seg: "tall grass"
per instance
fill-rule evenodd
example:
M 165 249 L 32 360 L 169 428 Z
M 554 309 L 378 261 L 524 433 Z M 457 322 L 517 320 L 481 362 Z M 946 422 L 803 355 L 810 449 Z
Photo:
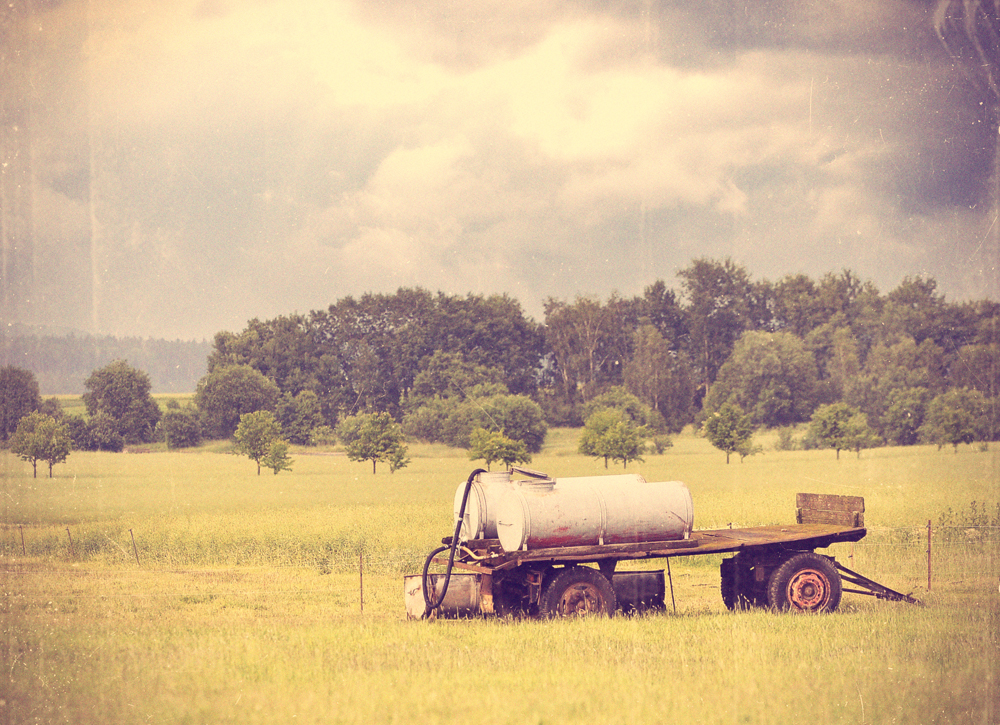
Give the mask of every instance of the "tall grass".
M 73 567 L 13 570 L 19 585 L 4 596 L 3 702 L 10 722 L 295 722 L 657 723 L 675 719 L 705 723 L 800 721 L 803 713 L 814 723 L 993 723 L 997 714 L 998 607 L 987 592 L 942 594 L 931 607 L 920 608 L 863 601 L 830 616 L 781 616 L 761 611 L 729 615 L 704 603 L 671 615 L 606 620 L 405 622 L 398 617 L 399 584 L 382 577 L 366 590 L 365 612 L 361 612 L 357 582 L 346 575 L 319 576 L 312 572 L 256 569 L 136 571 Z
M 971 537 L 957 525 L 952 540 L 935 542 L 934 587 L 926 590 L 926 521 L 970 510 L 971 500 L 996 505 L 997 452 L 882 449 L 836 460 L 832 451 L 769 453 L 731 464 L 701 439 L 682 435 L 667 453 L 628 467 L 651 480 L 684 480 L 693 491 L 697 528 L 792 522 L 796 491 L 864 495 L 871 534 L 856 545 L 834 546 L 839 561 L 896 589 L 914 592 L 929 605 L 921 608 L 848 595 L 834 615 L 794 617 L 763 612 L 726 613 L 719 594 L 718 556 L 672 559 L 677 614 L 601 620 L 405 622 L 401 574 L 415 572 L 426 553 L 451 531 L 452 494 L 475 465 L 460 452 L 413 445 L 410 467 L 392 474 L 338 456 L 297 451 L 292 473 L 258 475 L 248 459 L 205 450 L 132 454 L 73 453 L 52 479 L 30 477 L 30 467 L 5 452 L 0 460 L 0 588 L 0 722 L 238 722 L 245 724 L 282 722 L 659 723 L 675 719 L 703 723 L 993 723 L 1000 720 L 1000 552 L 994 536 Z M 604 474 L 603 462 L 577 456 L 573 432 L 554 431 L 550 445 L 530 465 L 558 476 Z M 660 569 L 662 560 L 635 565 Z

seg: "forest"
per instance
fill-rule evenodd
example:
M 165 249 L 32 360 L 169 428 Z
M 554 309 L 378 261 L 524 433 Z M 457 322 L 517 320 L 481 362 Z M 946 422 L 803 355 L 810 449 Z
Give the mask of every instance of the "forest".
M 149 374 L 155 393 L 189 393 L 206 371 L 206 359 L 212 347 L 209 342 L 87 335 L 83 334 L 53 334 L 23 326 L 12 326 L 0 332 L 0 359 L 3 365 L 13 365 L 31 371 L 35 376 L 44 395 L 70 395 L 84 393 L 84 380 L 95 370 L 117 359 L 125 360 Z
M 208 374 L 234 366 L 249 366 L 274 382 L 282 396 L 315 395 L 325 422 L 332 427 L 344 416 L 375 411 L 391 413 L 413 438 L 448 441 L 446 422 L 511 397 L 527 398 L 537 404 L 548 426 L 581 426 L 595 398 L 629 392 L 652 410 L 651 428 L 670 432 L 698 422 L 725 405 L 739 406 L 758 427 L 783 427 L 806 421 L 820 406 L 842 403 L 863 413 L 872 429 L 885 443 L 914 444 L 929 409 L 959 405 L 973 408 L 977 440 L 997 439 L 1000 384 L 1000 303 L 990 300 L 948 303 L 930 278 L 907 278 L 886 294 L 848 270 L 814 279 L 797 273 L 772 282 L 753 280 L 747 270 L 730 259 L 701 259 L 678 271 L 679 291 L 658 280 L 636 297 L 547 299 L 542 323 L 530 319 L 510 296 L 450 295 L 414 288 L 340 299 L 324 310 L 249 322 L 244 331 L 217 333 L 208 360 Z
M 838 451 L 882 444 L 952 443 L 996 440 L 1000 431 L 1000 303 L 990 300 L 948 303 L 930 278 L 906 278 L 886 295 L 847 269 L 815 280 L 801 273 L 759 282 L 732 259 L 699 259 L 679 271 L 677 291 L 659 279 L 635 297 L 546 299 L 541 323 L 527 317 L 518 301 L 506 295 L 454 295 L 414 288 L 342 298 L 321 311 L 250 320 L 241 332 L 218 331 L 211 344 L 104 338 L 4 336 L 4 362 L 33 371 L 43 392 L 78 392 L 107 360 L 124 361 L 149 377 L 143 384 L 155 392 L 195 392 L 194 405 L 172 413 L 170 423 L 184 422 L 186 446 L 202 438 L 231 437 L 243 413 L 266 409 L 276 413 L 287 441 L 307 445 L 351 416 L 387 412 L 410 438 L 468 448 L 478 427 L 524 442 L 527 454 L 540 451 L 547 427 L 580 427 L 601 409 L 614 408 L 660 447 L 670 444 L 667 435 L 716 417 L 713 426 L 787 429 L 809 420 L 813 427 L 851 427 L 854 432 L 821 436 L 852 441 L 834 444 Z M 726 452 L 747 453 L 734 442 Z

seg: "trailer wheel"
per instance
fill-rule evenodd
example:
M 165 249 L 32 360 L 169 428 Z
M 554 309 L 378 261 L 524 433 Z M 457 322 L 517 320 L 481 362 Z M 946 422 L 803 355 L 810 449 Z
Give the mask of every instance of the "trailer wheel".
M 596 614 L 613 615 L 617 605 L 616 596 L 610 581 L 596 569 L 580 566 L 572 566 L 559 571 L 545 586 L 539 602 L 539 614 L 543 617 L 551 617 Z
M 841 600 L 842 590 L 840 575 L 828 559 L 812 552 L 805 552 L 794 555 L 775 569 L 768 582 L 768 604 L 775 609 L 805 612 L 832 612 L 836 610 Z

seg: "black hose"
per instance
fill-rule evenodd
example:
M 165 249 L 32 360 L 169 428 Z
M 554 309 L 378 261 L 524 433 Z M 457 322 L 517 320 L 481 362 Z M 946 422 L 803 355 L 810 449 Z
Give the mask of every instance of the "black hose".
M 422 618 L 426 619 L 436 609 L 440 607 L 446 596 L 452 572 L 454 560 L 464 519 L 467 502 L 473 481 L 477 475 L 487 472 L 483 469 L 475 469 L 468 477 L 463 494 L 455 530 L 450 546 L 443 546 L 434 550 L 426 559 L 422 575 L 422 591 L 425 603 L 425 611 Z M 428 587 L 428 573 L 430 565 L 434 557 L 450 547 L 450 554 L 445 579 L 440 597 L 435 603 L 433 599 Z
M 440 606 L 444 598 L 444 594 L 442 594 L 441 600 L 432 605 L 428 584 L 428 571 L 433 560 L 436 556 L 444 551 L 448 550 L 451 547 L 447 545 L 441 546 L 433 550 L 428 556 L 425 561 L 422 574 L 422 590 L 425 603 L 425 610 L 422 617 L 426 619 L 434 609 Z

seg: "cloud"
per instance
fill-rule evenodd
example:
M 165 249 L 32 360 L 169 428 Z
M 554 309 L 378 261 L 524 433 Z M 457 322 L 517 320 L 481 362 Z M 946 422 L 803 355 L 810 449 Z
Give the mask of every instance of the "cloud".
M 70 0 L 37 13 L 39 31 L 19 39 L 33 61 L 15 69 L 29 88 L 32 134 L 19 159 L 33 159 L 36 294 L 16 312 L 27 322 L 65 318 L 102 332 L 189 337 L 242 327 L 247 319 L 322 308 L 344 295 L 419 285 L 448 292 L 510 292 L 535 316 L 547 296 L 632 294 L 701 256 L 732 256 L 757 277 L 851 269 L 886 290 L 907 274 L 930 273 L 951 298 L 998 295 L 985 237 L 994 131 L 983 109 L 981 93 L 952 65 L 929 29 L 926 2 L 732 3 L 463 2 L 215 0 L 85 2 Z

